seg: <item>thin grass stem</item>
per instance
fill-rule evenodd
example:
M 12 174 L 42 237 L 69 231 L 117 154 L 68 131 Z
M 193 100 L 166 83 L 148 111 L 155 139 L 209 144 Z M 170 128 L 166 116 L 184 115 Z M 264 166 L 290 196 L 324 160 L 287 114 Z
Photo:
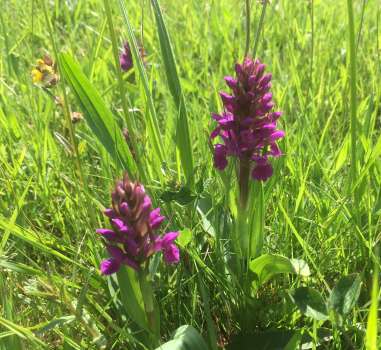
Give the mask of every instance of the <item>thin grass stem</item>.
M 256 56 L 258 46 L 261 33 L 262 29 L 264 25 L 264 22 L 268 0 L 263 0 L 263 3 L 262 10 L 259 23 L 257 28 L 254 45 L 253 54 L 253 58 L 257 57 Z
M 250 0 L 245 0 L 246 18 L 246 39 L 245 54 L 245 58 L 248 54 L 250 45 L 250 6 Z
M 357 145 L 357 103 L 356 80 L 356 52 L 355 29 L 353 7 L 353 0 L 347 0 L 348 21 L 348 25 L 349 54 L 349 65 L 350 87 L 350 121 L 351 143 L 351 161 L 350 178 L 350 182 L 351 186 L 355 183 L 357 174 L 356 143 Z
M 81 183 L 84 184 L 83 173 L 81 165 L 80 160 L 77 143 L 75 137 L 73 124 L 71 118 L 70 111 L 64 86 L 60 84 L 60 87 L 62 95 L 64 115 L 65 117 L 73 150 L 74 150 L 75 160 L 78 172 L 78 175 Z M 58 49 L 54 37 L 52 25 L 49 17 L 46 2 L 43 0 L 41 1 L 43 8 L 44 14 L 49 34 L 53 48 L 56 63 L 58 61 Z

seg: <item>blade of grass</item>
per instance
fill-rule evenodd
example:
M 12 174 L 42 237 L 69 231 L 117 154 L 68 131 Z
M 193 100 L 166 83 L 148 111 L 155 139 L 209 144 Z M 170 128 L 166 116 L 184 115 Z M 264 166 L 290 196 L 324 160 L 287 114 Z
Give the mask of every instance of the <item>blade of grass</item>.
M 351 139 L 351 162 L 350 181 L 351 187 L 356 180 L 357 174 L 356 144 L 357 140 L 357 104 L 356 81 L 356 50 L 355 33 L 355 29 L 353 9 L 353 4 L 352 0 L 347 0 L 348 22 L 348 27 L 349 53 L 349 65 L 350 87 L 350 117 Z
M 121 99 L 123 111 L 127 126 L 129 136 L 131 139 L 130 147 L 132 147 L 134 152 L 136 155 L 135 160 L 141 177 L 144 183 L 146 180 L 146 176 L 140 161 L 145 158 L 139 156 L 137 139 L 136 138 L 136 123 L 134 119 L 134 114 L 128 112 L 127 98 L 126 100 L 127 93 L 124 82 L 123 83 L 122 71 L 120 67 L 118 51 L 118 47 L 113 23 L 111 10 L 109 1 L 104 0 L 104 5 L 111 38 L 113 53 L 115 64 L 115 70 L 118 82 L 119 94 Z
M 186 105 L 178 73 L 177 66 L 170 39 L 163 17 L 158 1 L 159 0 L 151 0 L 156 20 L 161 50 L 165 68 L 169 88 L 179 113 L 179 117 L 177 122 L 176 137 L 176 143 L 179 150 L 182 165 L 187 183 L 192 185 L 193 181 L 193 155 L 191 141 Z
M 161 163 L 165 161 L 163 144 L 157 118 L 156 111 L 154 104 L 152 95 L 150 91 L 148 79 L 140 53 L 138 47 L 136 39 L 130 22 L 125 4 L 123 0 L 119 0 L 120 6 L 125 24 L 126 24 L 130 47 L 134 58 L 134 61 L 137 66 L 145 94 L 146 101 L 148 106 L 149 113 L 147 113 L 148 117 L 148 129 L 149 139 L 152 144 L 153 149 L 155 158 Z M 158 174 L 161 175 L 161 171 L 158 171 Z M 159 169 L 161 168 L 161 164 L 159 164 Z
M 255 38 L 254 46 L 253 51 L 253 58 L 255 58 L 257 53 L 257 50 L 261 34 L 262 28 L 263 28 L 266 11 L 266 9 L 268 1 L 266 0 L 264 0 L 262 6 L 262 10 L 256 33 Z
M 11 331 L 16 335 L 23 339 L 27 340 L 32 344 L 37 345 L 42 348 L 47 349 L 48 347 L 46 343 L 42 341 L 38 338 L 27 328 L 18 325 L 12 322 L 1 317 L 0 318 L 0 324 Z
M 118 167 L 127 170 L 131 176 L 136 176 L 136 164 L 117 124 L 111 112 L 107 108 L 100 95 L 95 89 L 90 82 L 82 72 L 80 68 L 70 55 L 66 54 L 60 54 L 59 57 L 60 66 L 62 67 L 62 74 L 76 96 L 83 110 L 86 119 L 90 127 L 98 139 L 109 153 Z

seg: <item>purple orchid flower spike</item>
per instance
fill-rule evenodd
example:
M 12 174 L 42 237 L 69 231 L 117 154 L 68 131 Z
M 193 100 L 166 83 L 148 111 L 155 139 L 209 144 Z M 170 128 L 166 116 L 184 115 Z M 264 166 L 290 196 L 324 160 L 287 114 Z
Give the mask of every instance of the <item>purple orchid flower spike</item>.
M 120 55 L 119 60 L 121 69 L 125 72 L 129 71 L 133 67 L 133 63 L 131 50 L 128 42 L 125 42 L 124 47 L 124 49 Z
M 157 252 L 163 251 L 164 261 L 168 264 L 178 263 L 180 259 L 179 249 L 174 242 L 180 233 L 176 232 L 169 232 L 161 236 L 157 232 L 165 218 L 160 213 L 160 208 L 153 209 L 150 197 L 146 194 L 143 186 L 137 182 L 132 182 L 126 173 L 122 182 L 118 181 L 112 194 L 112 207 L 105 210 L 105 215 L 109 218 L 111 229 L 107 228 L 102 228 L 95 231 L 103 238 L 110 257 L 102 262 L 100 268 L 101 274 L 108 275 L 115 273 L 124 265 L 129 266 L 136 270 L 140 270 L 142 264 L 148 261 L 151 256 Z
M 253 179 L 259 181 L 265 181 L 273 175 L 272 165 L 269 161 L 269 157 L 279 157 L 282 153 L 275 142 L 285 136 L 284 131 L 276 129 L 276 124 L 282 112 L 272 112 L 274 105 L 270 91 L 272 74 L 265 74 L 265 65 L 258 60 L 254 60 L 246 57 L 243 64 L 235 64 L 236 77 L 226 76 L 225 80 L 232 93 L 220 92 L 225 111 L 220 114 L 212 114 L 212 117 L 218 124 L 211 134 L 212 139 L 219 136 L 222 141 L 214 146 L 214 166 L 219 170 L 224 170 L 228 164 L 228 157 L 238 157 L 240 164 L 239 174 L 241 191 L 247 191 L 244 183 L 250 173 Z

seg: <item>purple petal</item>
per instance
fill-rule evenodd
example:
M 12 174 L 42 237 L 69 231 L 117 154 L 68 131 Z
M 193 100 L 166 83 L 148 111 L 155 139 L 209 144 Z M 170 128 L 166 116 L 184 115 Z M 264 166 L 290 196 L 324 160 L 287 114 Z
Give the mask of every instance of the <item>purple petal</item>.
M 262 103 L 265 104 L 271 101 L 272 99 L 272 93 L 267 93 L 263 95 L 262 99 Z
M 111 218 L 111 219 L 116 217 L 117 215 L 115 211 L 111 208 L 106 208 L 108 209 L 105 209 L 104 213 L 107 217 Z
M 127 203 L 126 202 L 122 202 L 119 206 L 119 208 L 120 212 L 124 215 L 128 215 L 129 211 L 129 207 Z
M 100 270 L 102 275 L 110 275 L 118 271 L 120 267 L 120 263 L 114 259 L 112 258 L 108 258 L 110 259 L 103 260 L 100 265 Z
M 271 113 L 271 117 L 273 121 L 275 121 L 281 117 L 282 113 L 283 112 L 278 111 L 276 112 Z
M 123 264 L 124 264 L 131 267 L 132 268 L 137 271 L 139 270 L 139 264 L 133 260 L 127 257 L 126 256 L 123 262 Z
M 160 208 L 155 208 L 157 209 L 152 210 L 150 214 L 150 223 L 151 229 L 158 229 L 163 221 L 165 220 L 165 217 L 160 215 Z
M 242 65 L 237 63 L 235 66 L 235 70 L 237 75 L 238 76 L 242 75 L 243 71 L 243 69 Z
M 214 129 L 211 133 L 210 138 L 212 139 L 216 138 L 219 134 L 221 130 L 220 127 L 218 127 Z
M 96 232 L 106 239 L 109 240 L 116 240 L 118 239 L 118 235 L 112 230 L 108 229 L 97 229 Z
M 273 172 L 273 169 L 271 164 L 270 163 L 267 163 L 263 164 L 257 164 L 253 169 L 251 174 L 254 180 L 263 181 L 265 181 L 272 176 Z
M 278 131 L 273 132 L 270 137 L 270 141 L 273 142 L 284 137 L 285 136 L 285 132 L 281 130 L 276 130 Z
M 258 84 L 258 85 L 260 85 L 258 86 L 263 88 L 265 86 L 270 82 L 272 78 L 272 74 L 271 73 L 267 73 L 269 74 L 264 75 L 260 80 Z
M 227 156 L 227 151 L 225 146 L 221 144 L 216 144 L 214 150 L 214 166 L 221 171 L 225 169 L 228 163 L 226 156 Z
M 142 206 L 142 209 L 145 210 L 150 209 L 152 204 L 150 197 L 147 195 L 145 195 Z
M 122 220 L 118 218 L 114 218 L 116 219 L 112 219 L 111 222 L 112 226 L 117 230 L 122 233 L 128 233 L 128 227 L 124 224 L 123 220 Z
M 218 121 L 222 118 L 221 115 L 214 113 L 211 114 L 211 115 L 214 120 Z
M 138 255 L 139 250 L 139 246 L 136 242 L 135 240 L 131 239 L 127 239 L 125 245 L 124 243 L 124 247 L 126 251 L 129 255 L 134 256 L 134 257 Z M 125 256 L 124 257 L 125 259 Z
M 220 120 L 218 122 L 219 125 L 223 127 L 232 126 L 233 122 L 234 122 L 234 118 L 233 114 L 229 113 L 224 113 Z
M 165 262 L 168 264 L 178 263 L 180 259 L 180 253 L 178 247 L 174 244 L 170 244 L 169 246 L 164 249 L 163 250 L 163 254 Z
M 124 45 L 124 50 L 121 54 L 119 58 L 121 68 L 123 71 L 127 71 L 131 69 L 133 67 L 133 63 L 132 58 L 130 47 L 127 41 Z
M 179 232 L 175 231 L 176 232 L 169 232 L 164 235 L 161 239 L 161 240 L 163 247 L 164 247 L 171 244 L 179 235 Z
M 270 154 L 274 157 L 279 157 L 283 154 L 282 153 L 279 147 L 274 143 L 275 144 L 271 144 L 271 150 Z
M 224 105 L 226 109 L 230 112 L 232 112 L 234 108 L 234 97 L 230 95 L 225 92 L 220 92 L 220 95 Z
M 258 62 L 259 63 L 256 68 L 255 73 L 257 76 L 261 76 L 263 73 L 266 67 L 266 65 Z
M 107 249 L 109 253 L 115 261 L 122 262 L 125 257 L 125 255 L 123 251 L 118 247 L 110 245 L 109 246 L 108 244 Z
M 232 77 L 230 76 L 226 76 L 224 79 L 229 87 L 233 89 L 235 89 L 237 87 L 238 81 Z

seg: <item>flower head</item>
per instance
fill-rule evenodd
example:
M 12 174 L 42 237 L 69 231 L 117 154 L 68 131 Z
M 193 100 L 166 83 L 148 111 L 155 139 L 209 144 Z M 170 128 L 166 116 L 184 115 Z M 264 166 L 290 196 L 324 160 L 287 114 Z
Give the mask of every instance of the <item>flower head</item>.
M 104 213 L 110 220 L 111 228 L 106 228 L 98 229 L 97 233 L 103 237 L 110 257 L 101 263 L 101 274 L 111 274 L 119 270 L 122 265 L 127 265 L 137 270 L 140 269 L 141 264 L 145 262 L 154 254 L 159 251 L 163 252 L 164 259 L 168 264 L 177 263 L 179 260 L 179 250 L 174 242 L 179 233 L 177 232 L 169 232 L 161 236 L 157 232 L 165 218 L 160 212 L 160 208 L 153 209 L 150 197 L 146 194 L 143 186 L 137 182 L 132 182 L 126 173 L 123 181 L 118 181 L 112 194 L 112 208 L 106 209 Z
M 59 77 L 57 73 L 55 65 L 52 59 L 48 55 L 44 55 L 43 59 L 37 59 L 35 67 L 31 70 L 32 81 L 34 84 L 38 84 L 44 87 L 49 88 L 54 86 L 58 83 Z
M 274 105 L 270 91 L 272 75 L 264 73 L 265 67 L 260 61 L 245 57 L 244 63 L 235 65 L 236 77 L 226 76 L 225 80 L 232 93 L 221 92 L 220 96 L 224 106 L 224 111 L 220 114 L 212 114 L 212 118 L 219 124 L 211 133 L 211 138 L 221 137 L 222 142 L 214 145 L 214 164 L 217 169 L 224 170 L 228 164 L 227 157 L 234 156 L 247 163 L 251 164 L 251 175 L 254 180 L 263 181 L 267 180 L 273 173 L 272 166 L 269 161 L 269 157 L 278 157 L 282 154 L 275 141 L 285 136 L 284 132 L 275 128 L 281 112 L 273 112 Z
M 119 60 L 121 69 L 126 72 L 133 68 L 133 64 L 132 55 L 130 47 L 128 42 L 125 42 L 124 47 L 124 49 L 120 55 Z

